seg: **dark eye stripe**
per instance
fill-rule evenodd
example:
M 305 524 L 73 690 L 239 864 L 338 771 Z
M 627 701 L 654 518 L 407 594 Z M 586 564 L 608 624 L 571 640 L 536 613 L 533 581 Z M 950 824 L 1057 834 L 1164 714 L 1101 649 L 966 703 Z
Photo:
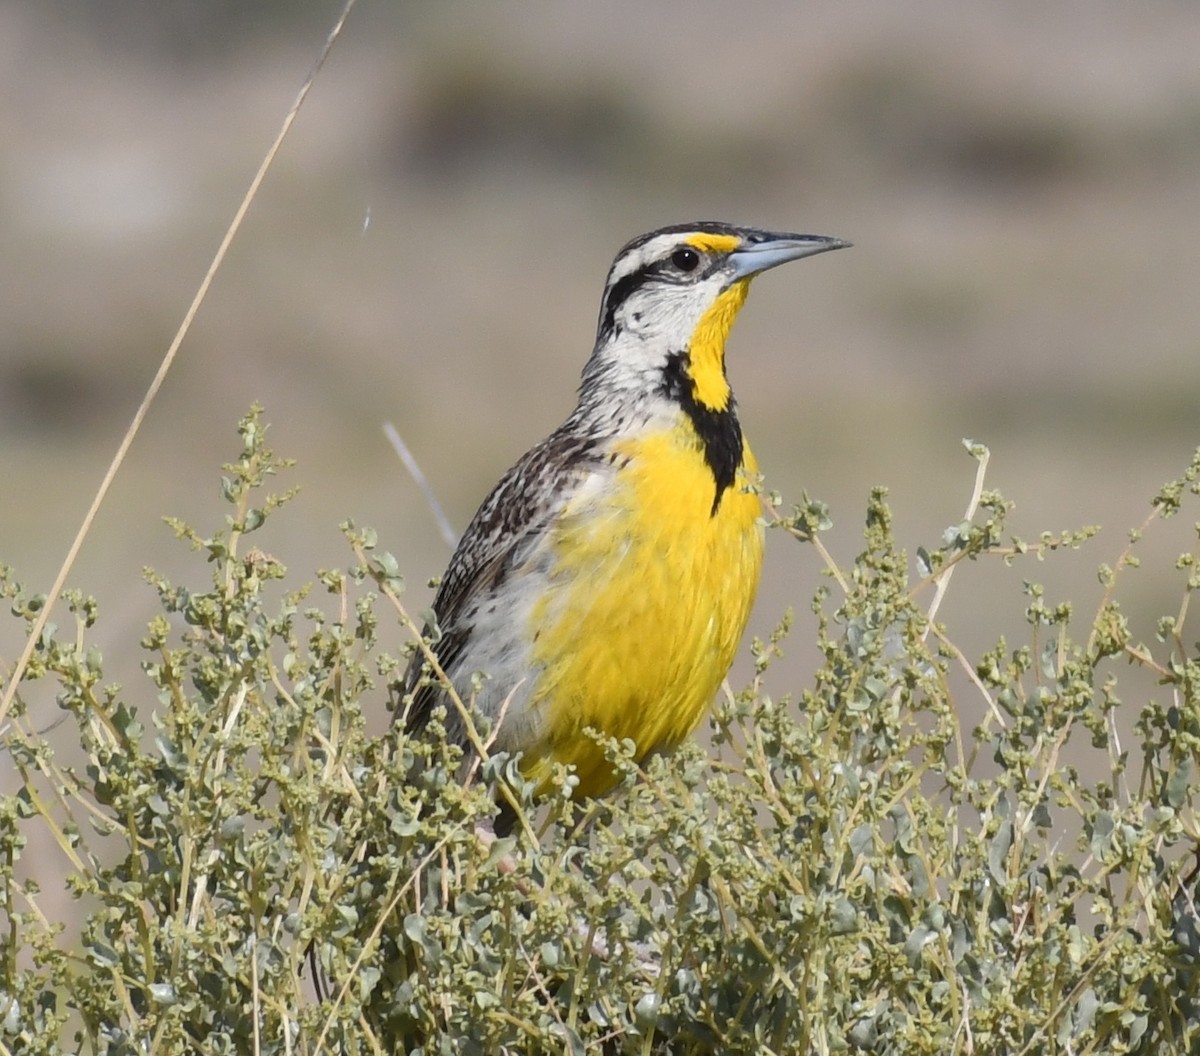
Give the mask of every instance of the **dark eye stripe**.
M 707 269 L 689 274 L 682 280 L 668 270 L 672 262 L 677 269 L 681 267 L 673 258 L 681 251 L 677 250 L 671 258 L 649 262 L 617 280 L 609 290 L 603 303 L 599 331 L 601 336 L 611 335 L 615 325 L 615 314 L 622 304 L 634 293 L 653 279 L 662 278 L 666 281 L 685 282 L 701 277 L 718 264 L 713 264 Z
M 617 280 L 608 292 L 603 305 L 600 327 L 601 334 L 610 334 L 614 328 L 616 311 L 630 296 L 645 285 L 660 269 L 660 262 L 652 262 L 641 267 Z

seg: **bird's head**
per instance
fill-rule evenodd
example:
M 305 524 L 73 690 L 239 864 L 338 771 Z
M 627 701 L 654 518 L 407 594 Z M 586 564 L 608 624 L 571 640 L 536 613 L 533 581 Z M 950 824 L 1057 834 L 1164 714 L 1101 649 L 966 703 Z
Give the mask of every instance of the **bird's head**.
M 585 391 L 590 384 L 632 391 L 647 391 L 647 383 L 672 363 L 683 363 L 698 403 L 714 411 L 725 410 L 731 399 L 724 371 L 724 343 L 755 275 L 784 263 L 850 245 L 844 240 L 823 236 L 771 232 L 714 222 L 695 222 L 662 228 L 632 240 L 619 252 L 609 272 L 601 306 L 595 349 L 584 375 Z

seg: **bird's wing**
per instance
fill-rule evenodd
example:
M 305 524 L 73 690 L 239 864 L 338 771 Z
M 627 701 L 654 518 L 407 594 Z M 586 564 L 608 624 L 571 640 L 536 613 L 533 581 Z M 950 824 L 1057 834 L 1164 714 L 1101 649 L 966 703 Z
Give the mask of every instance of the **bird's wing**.
M 560 430 L 529 451 L 503 476 L 480 507 L 459 542 L 432 605 L 440 634 L 432 648 L 444 672 L 451 669 L 465 648 L 472 631 L 470 617 L 476 600 L 492 592 L 529 556 L 531 546 L 551 524 L 575 490 L 599 465 L 595 440 Z M 405 675 L 405 692 L 415 694 L 406 714 L 408 727 L 417 731 L 425 726 L 434 708 L 442 702 L 443 689 L 435 683 L 419 684 L 427 666 L 420 651 L 413 656 Z M 424 632 L 427 637 L 432 629 L 427 625 Z

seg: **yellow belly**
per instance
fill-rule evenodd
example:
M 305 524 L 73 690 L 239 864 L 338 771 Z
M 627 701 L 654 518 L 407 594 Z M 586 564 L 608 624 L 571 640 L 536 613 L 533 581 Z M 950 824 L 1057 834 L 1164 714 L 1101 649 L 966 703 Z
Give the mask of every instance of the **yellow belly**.
M 685 422 L 672 431 L 625 442 L 618 451 L 629 460 L 617 473 L 615 485 L 597 496 L 582 496 L 556 526 L 553 544 L 556 562 L 547 591 L 534 609 L 529 631 L 536 679 L 528 706 L 537 717 L 538 740 L 525 748 L 524 772 L 534 781 L 545 782 L 554 762 L 574 765 L 580 778 L 579 795 L 598 795 L 612 786 L 613 776 L 600 748 L 582 732 L 588 726 L 636 744 L 638 757 L 677 745 L 696 728 L 727 672 L 741 638 L 759 582 L 763 545 L 759 499 L 746 488 L 757 467 L 747 447 L 743 470 L 713 513 L 714 481 L 691 425 Z

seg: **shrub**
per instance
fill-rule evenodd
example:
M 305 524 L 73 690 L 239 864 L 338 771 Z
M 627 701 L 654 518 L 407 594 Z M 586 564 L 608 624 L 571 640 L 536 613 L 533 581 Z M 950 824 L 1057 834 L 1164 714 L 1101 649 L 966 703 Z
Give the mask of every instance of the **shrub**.
M 441 740 L 367 735 L 363 715 L 402 705 L 396 685 L 420 635 L 403 603 L 399 564 L 366 529 L 344 526 L 354 562 L 296 588 L 278 558 L 246 543 L 288 499 L 264 492 L 270 478 L 287 467 L 267 449 L 257 408 L 241 422 L 242 450 L 221 483 L 232 512 L 212 535 L 170 523 L 212 566 L 209 586 L 195 590 L 147 573 L 162 605 L 142 642 L 148 688 L 103 686 L 94 600 L 70 594 L 71 627 L 45 629 L 25 679 L 53 683 L 87 760 L 82 772 L 58 761 L 18 698 L 3 735 L 19 786 L 0 803 L 0 1053 L 1011 1053 L 1186 1052 L 1198 1046 L 1196 749 L 1200 743 L 1200 659 L 1184 637 L 1188 599 L 1200 581 L 1192 552 L 1179 559 L 1184 602 L 1150 646 L 1133 642 L 1115 592 L 1134 547 L 1109 571 L 1101 608 L 1077 638 L 1071 608 L 1027 584 L 1029 642 L 968 657 L 919 601 L 932 591 L 934 617 L 955 565 L 975 558 L 1013 561 L 1081 543 L 1090 531 L 1044 537 L 1034 546 L 1004 537 L 1008 503 L 982 488 L 982 469 L 968 520 L 948 531 L 940 550 L 917 553 L 917 582 L 895 544 L 882 489 L 869 498 L 863 553 L 845 570 L 834 566 L 814 602 L 822 666 L 791 698 L 770 693 L 771 664 L 789 627 L 752 646 L 757 668 L 750 684 L 716 702 L 711 752 L 693 743 L 638 770 L 624 744 L 607 745 L 625 787 L 608 799 L 572 804 L 566 772 L 549 804 L 534 808 L 513 761 L 487 752 L 487 729 L 477 731 L 484 761 L 473 763 Z M 71 925 L 46 918 L 37 881 L 62 867 L 80 911 Z M 490 842 L 476 835 L 501 786 L 521 806 L 517 836 Z M 828 516 L 808 499 L 778 524 L 819 551 Z M 1200 452 L 1183 477 L 1158 493 L 1151 517 L 1171 517 L 1198 488 Z M 21 860 L 33 826 L 52 832 L 63 857 L 56 864 Z M 1134 705 L 1118 701 L 1118 678 L 1150 671 L 1163 686 Z M 31 624 L 39 606 L 4 568 L 0 586 L 16 617 Z M 1133 743 L 1122 747 L 1116 709 L 1137 716 Z M 313 949 L 328 997 L 317 1000 L 305 954 Z

